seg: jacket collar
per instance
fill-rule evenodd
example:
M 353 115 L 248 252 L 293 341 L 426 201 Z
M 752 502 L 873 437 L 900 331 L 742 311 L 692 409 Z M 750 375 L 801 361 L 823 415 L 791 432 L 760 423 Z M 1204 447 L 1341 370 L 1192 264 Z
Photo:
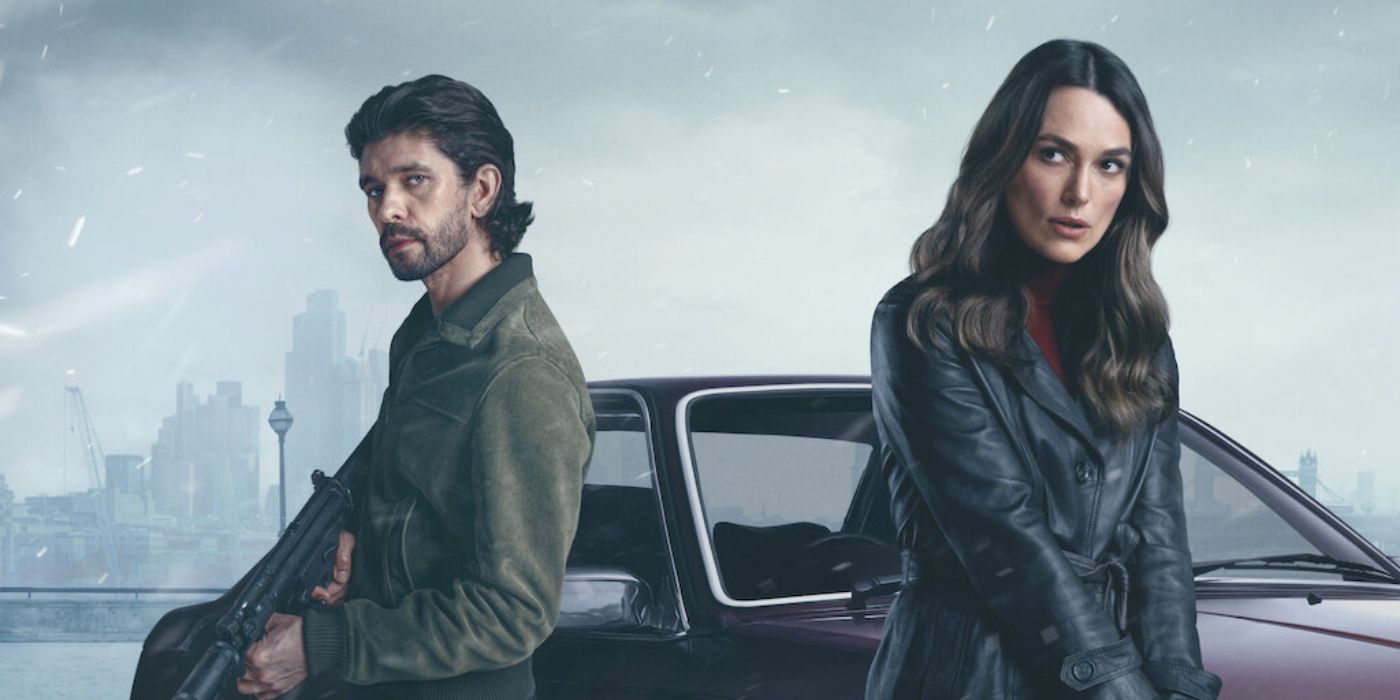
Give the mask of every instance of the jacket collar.
M 1082 400 L 1070 395 L 1070 391 L 1054 372 L 1028 332 L 1023 330 L 1015 340 L 1012 350 L 1016 357 L 1010 373 L 1026 394 L 1045 410 L 1057 418 L 1078 435 L 1100 464 L 1104 463 L 1106 454 L 1113 448 L 1114 438 L 1111 432 L 1091 417 L 1092 413 L 1083 405 Z
M 504 257 L 501 263 L 488 272 L 461 296 L 434 318 L 429 298 L 426 293 L 417 301 L 395 334 L 390 347 L 391 365 L 397 365 L 397 358 L 401 358 L 431 330 L 436 329 L 440 337 L 463 340 L 470 338 L 474 329 L 507 293 L 520 284 L 533 278 L 531 257 L 524 253 L 512 253 Z
M 502 297 L 517 285 L 533 277 L 531 256 L 524 253 L 511 253 L 504 257 L 501 263 L 489 271 L 460 297 L 445 308 L 437 318 L 442 325 L 451 326 L 469 335 Z

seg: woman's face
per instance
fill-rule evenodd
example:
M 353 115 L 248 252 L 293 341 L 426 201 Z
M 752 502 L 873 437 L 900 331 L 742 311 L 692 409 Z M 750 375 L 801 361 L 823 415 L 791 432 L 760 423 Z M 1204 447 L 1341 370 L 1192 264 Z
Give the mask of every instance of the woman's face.
M 1068 264 L 1076 262 L 1097 245 L 1111 222 L 1127 187 L 1132 145 L 1129 124 L 1104 96 L 1083 87 L 1058 87 L 1051 92 L 1035 144 L 1007 189 L 1006 205 L 1017 234 L 1027 246 L 1049 261 Z

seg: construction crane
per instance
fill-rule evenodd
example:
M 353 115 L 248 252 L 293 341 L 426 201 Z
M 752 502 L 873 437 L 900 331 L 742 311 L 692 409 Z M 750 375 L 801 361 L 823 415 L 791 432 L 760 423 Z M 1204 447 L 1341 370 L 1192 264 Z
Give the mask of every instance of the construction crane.
M 88 465 L 91 484 L 96 491 L 96 501 L 98 537 L 106 563 L 107 575 L 100 583 L 115 585 L 122 579 L 113 533 L 113 520 L 108 510 L 108 495 L 103 485 L 102 466 L 105 461 L 100 443 L 80 389 L 76 386 L 69 386 L 65 388 L 70 401 L 65 415 L 69 418 L 68 433 L 73 433 L 75 428 L 81 431 L 77 437 L 83 448 L 83 452 Z

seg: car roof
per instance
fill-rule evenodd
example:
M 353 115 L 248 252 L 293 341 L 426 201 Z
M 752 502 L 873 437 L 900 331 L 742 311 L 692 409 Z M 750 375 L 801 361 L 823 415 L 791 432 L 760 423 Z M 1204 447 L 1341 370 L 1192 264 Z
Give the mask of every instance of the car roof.
M 847 375 L 825 374 L 799 375 L 712 375 L 622 378 L 593 381 L 588 382 L 589 389 L 628 389 L 650 396 L 657 402 L 675 401 L 693 392 L 721 388 L 782 385 L 823 384 L 846 384 L 868 386 L 870 382 L 869 375 Z

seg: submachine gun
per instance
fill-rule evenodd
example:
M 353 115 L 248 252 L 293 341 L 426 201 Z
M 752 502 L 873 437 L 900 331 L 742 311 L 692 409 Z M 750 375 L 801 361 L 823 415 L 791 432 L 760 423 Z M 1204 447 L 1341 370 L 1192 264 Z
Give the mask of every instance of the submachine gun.
M 358 448 L 332 478 L 318 470 L 313 473 L 314 492 L 269 552 L 229 590 L 214 601 L 173 610 L 163 616 L 146 638 L 133 682 L 131 700 L 209 700 L 240 697 L 232 683 L 244 673 L 243 657 L 248 648 L 263 635 L 265 624 L 274 612 L 300 614 L 311 604 L 310 591 L 329 582 L 340 535 L 351 510 L 350 475 L 357 460 Z M 315 689 L 301 686 L 284 697 L 312 697 L 323 694 Z

